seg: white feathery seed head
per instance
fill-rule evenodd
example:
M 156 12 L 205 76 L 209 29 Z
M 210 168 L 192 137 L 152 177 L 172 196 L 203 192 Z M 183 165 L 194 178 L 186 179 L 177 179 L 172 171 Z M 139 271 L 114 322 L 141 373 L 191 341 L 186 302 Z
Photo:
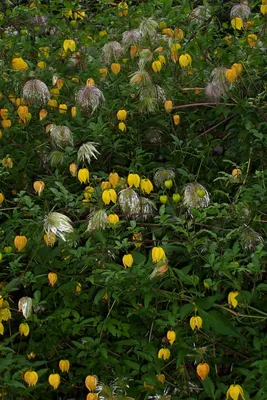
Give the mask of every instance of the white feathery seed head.
M 66 239 L 65 235 L 68 234 L 72 233 L 74 230 L 71 224 L 71 222 L 70 218 L 61 213 L 55 212 L 51 212 L 45 217 L 44 222 L 44 228 L 45 232 L 49 235 L 51 232 L 55 234 L 58 237 L 65 241 L 66 241 Z
M 25 83 L 22 93 L 23 95 L 23 100 L 31 105 L 37 106 L 41 106 L 46 104 L 50 99 L 50 94 L 47 85 L 43 82 L 37 79 L 31 79 Z
M 94 157 L 96 160 L 98 155 L 100 154 L 96 148 L 95 145 L 97 145 L 97 143 L 91 142 L 87 142 L 80 147 L 77 153 L 78 162 L 83 162 L 87 161 L 89 165 L 91 161 L 91 157 Z
M 83 87 L 83 88 L 79 90 L 76 96 L 76 101 L 82 113 L 86 114 L 93 113 L 97 108 L 100 104 L 100 102 L 105 100 L 104 96 L 100 89 L 99 89 L 94 85 L 88 85 Z

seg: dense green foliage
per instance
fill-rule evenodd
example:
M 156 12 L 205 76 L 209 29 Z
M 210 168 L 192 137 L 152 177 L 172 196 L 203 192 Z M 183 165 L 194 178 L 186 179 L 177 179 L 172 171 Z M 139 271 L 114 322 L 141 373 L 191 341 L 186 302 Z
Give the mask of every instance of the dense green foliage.
M 267 389 L 266 355 L 267 335 L 266 273 L 267 257 L 265 246 L 267 216 L 266 201 L 267 168 L 266 159 L 267 136 L 266 79 L 266 0 L 234 3 L 221 0 L 207 2 L 168 0 L 131 1 L 118 5 L 106 0 L 86 2 L 56 0 L 28 2 L 5 0 L 2 5 L 0 24 L 1 80 L 0 78 L 2 136 L 0 140 L 0 193 L 1 250 L 0 316 L 4 331 L 1 336 L 0 393 L 4 399 L 85 399 L 89 392 L 84 383 L 87 375 L 97 375 L 99 384 L 95 391 L 101 399 L 224 399 L 230 385 L 238 384 L 242 387 L 239 398 L 265 400 Z M 210 368 L 209 376 L 202 381 L 195 370 L 199 363 L 207 363 Z M 38 373 L 37 385 L 27 386 L 24 375 L 27 370 Z M 54 373 L 60 374 L 61 382 L 56 390 L 48 382 L 48 376 Z M 129 173 L 140 175 L 141 186 L 129 188 Z M 51 101 L 44 86 L 24 85 L 32 79 L 40 79 L 51 91 Z M 59 371 L 59 360 L 70 360 L 69 372 Z M 158 357 L 161 348 L 171 350 L 167 360 Z M 200 316 L 202 322 L 194 330 L 191 317 Z M 168 331 L 176 332 L 176 340 L 171 345 Z M 165 374 L 165 383 L 158 381 L 157 374 Z M 56 222 L 51 212 L 61 213 Z M 87 168 L 90 174 L 89 182 L 84 175 Z M 89 149 L 80 147 L 90 141 Z M 229 398 L 239 399 L 232 391 Z

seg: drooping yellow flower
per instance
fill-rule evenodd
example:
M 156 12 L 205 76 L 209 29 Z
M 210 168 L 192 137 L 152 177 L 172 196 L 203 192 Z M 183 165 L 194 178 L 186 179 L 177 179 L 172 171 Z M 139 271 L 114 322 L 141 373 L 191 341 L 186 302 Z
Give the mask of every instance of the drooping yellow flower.
M 56 283 L 58 279 L 58 277 L 56 273 L 51 272 L 49 273 L 48 274 L 48 279 L 49 283 L 53 288 Z
M 95 83 L 94 79 L 90 78 L 89 77 L 86 81 L 86 86 L 94 86 L 95 84 Z
M 159 359 L 163 358 L 165 360 L 169 359 L 170 355 L 170 350 L 166 348 L 161 348 L 158 353 L 158 357 Z
M 2 159 L 2 163 L 3 167 L 13 168 L 13 162 L 11 158 L 9 157 L 7 158 Z M 1 121 L 4 122 L 6 121 Z
M 156 377 L 158 381 L 162 384 L 166 383 L 165 382 L 165 375 L 163 374 L 157 374 Z
M 154 72 L 160 72 L 162 68 L 162 64 L 158 59 L 156 62 L 155 60 L 152 64 L 152 68 Z
M 98 400 L 99 398 L 97 393 L 88 393 L 86 399 L 87 400 Z
M 172 53 L 174 53 L 179 54 L 176 52 L 181 49 L 181 45 L 178 43 L 173 43 L 170 48 Z
M 127 16 L 128 14 L 128 6 L 126 2 L 124 1 L 123 1 L 118 4 L 118 14 L 120 17 Z
M 97 376 L 93 375 L 88 375 L 85 380 L 85 384 L 86 388 L 90 391 L 94 391 L 96 388 L 98 381 L 98 380 Z
M 19 332 L 21 336 L 23 335 L 27 337 L 29 335 L 30 329 L 28 324 L 26 323 L 21 323 L 19 326 Z
M 87 168 L 83 168 L 78 171 L 78 179 L 80 182 L 81 183 L 85 183 L 89 182 L 89 170 Z
M 111 69 L 114 74 L 117 75 L 118 75 L 121 69 L 121 67 L 119 63 L 112 63 L 111 65 Z
M 118 184 L 120 180 L 120 179 L 119 175 L 115 172 L 111 173 L 109 175 L 109 182 L 111 183 L 112 187 L 116 187 Z
M 231 384 L 226 394 L 226 400 L 230 399 L 229 398 L 233 400 L 240 400 L 240 398 L 244 400 L 245 400 L 244 393 L 242 387 L 239 385 Z
M 35 181 L 33 185 L 35 191 L 40 197 L 40 195 L 43 191 L 45 186 L 45 183 L 42 181 Z
M 126 124 L 124 122 L 120 122 L 118 125 L 119 130 L 123 132 L 125 132 L 127 128 L 126 129 Z
M 108 205 L 110 204 L 110 202 L 116 203 L 117 199 L 117 194 L 114 189 L 107 189 L 103 191 L 102 195 L 102 199 L 105 204 Z
M 27 239 L 26 236 L 16 236 L 14 239 L 14 244 L 17 250 L 20 251 L 25 247 L 27 243 Z
M 231 24 L 233 28 L 237 30 L 241 30 L 243 27 L 243 20 L 239 17 L 235 17 L 237 18 L 233 18 L 231 21 Z
M 77 115 L 77 110 L 75 106 L 71 107 L 71 114 L 74 119 Z
M 5 121 L 4 119 L 1 123 L 3 128 L 5 129 L 10 128 L 12 124 L 11 120 L 7 119 Z
M 180 115 L 177 114 L 173 116 L 173 121 L 176 126 L 180 124 Z
M 49 47 L 41 47 L 39 48 L 38 57 L 44 56 L 46 58 L 50 57 L 49 56 Z
M 37 355 L 33 352 L 29 353 L 31 354 L 27 354 L 28 359 L 31 360 L 29 359 L 34 359 L 36 356 Z
M 65 114 L 67 112 L 67 108 L 68 108 L 66 104 L 60 104 L 58 107 L 60 115 L 61 114 Z
M 0 309 L 0 322 L 3 321 L 8 321 L 11 317 L 11 313 L 9 308 L 7 307 Z
M 50 99 L 47 103 L 47 105 L 51 108 L 56 108 L 58 107 L 58 103 L 57 100 L 53 99 Z
M 148 179 L 146 178 L 142 178 L 141 181 L 141 190 L 146 193 L 149 194 L 150 194 L 151 191 L 153 191 L 153 186 L 152 182 Z
M 64 40 L 63 47 L 65 52 L 67 52 L 67 50 L 71 50 L 69 51 L 74 52 L 76 49 L 76 44 L 74 40 Z
M 27 70 L 28 68 L 28 64 L 20 57 L 16 58 L 13 58 L 12 61 L 12 68 L 15 70 Z
M 251 47 L 255 47 L 257 43 L 258 38 L 256 34 L 249 34 L 247 38 L 247 40 L 249 44 Z
M 158 61 L 160 61 L 162 65 L 165 65 L 166 63 L 166 59 L 163 55 L 159 55 L 158 57 Z
M 238 75 L 242 72 L 243 68 L 241 63 L 234 63 L 231 67 L 231 69 L 236 69 Z
M 239 294 L 239 292 L 237 291 L 233 292 L 230 292 L 228 295 L 228 303 L 230 307 L 231 305 L 235 309 L 238 304 L 238 300 L 237 302 L 236 298 Z
M 233 82 L 236 80 L 237 76 L 237 70 L 234 68 L 230 68 L 232 69 L 227 69 L 225 72 L 225 76 L 228 81 L 232 83 Z
M 233 179 L 237 179 L 242 173 L 241 169 L 237 168 L 236 168 L 232 170 L 232 176 L 235 178 Z
M 2 119 L 4 120 L 8 119 L 8 109 L 4 108 L 0 110 L 0 114 Z
M 76 177 L 77 175 L 78 166 L 74 163 L 71 163 L 69 166 L 69 170 L 72 176 L 72 177 Z
M 45 117 L 46 119 L 46 117 L 48 113 L 45 109 L 41 109 L 39 113 L 39 120 L 42 121 Z
M 106 188 L 107 189 L 111 188 L 111 183 L 108 181 L 104 181 L 102 182 L 101 183 L 101 189 L 103 192 Z
M 43 238 L 47 246 L 53 247 L 56 241 L 56 236 L 54 232 L 48 232 L 50 233 L 45 233 Z
M 264 15 L 266 15 L 267 13 L 267 4 L 265 4 L 263 3 L 260 7 L 260 12 Z
M 125 121 L 127 117 L 127 111 L 124 109 L 122 109 L 118 111 L 117 114 L 117 119 L 120 121 Z
M 24 123 L 26 124 L 27 120 L 28 108 L 27 106 L 19 106 L 17 112 L 20 118 L 23 122 Z
M 172 37 L 173 36 L 173 32 L 171 28 L 165 28 L 162 30 L 162 34 L 168 36 L 168 37 Z
M 131 254 L 127 254 L 123 256 L 122 261 L 125 268 L 131 268 L 133 264 L 133 258 Z
M 202 328 L 202 318 L 198 316 L 193 316 L 195 317 L 191 317 L 190 322 L 190 326 L 192 330 L 195 330 L 197 328 L 198 330 Z
M 117 214 L 109 214 L 108 217 L 108 222 L 113 225 L 117 224 L 119 222 L 119 218 Z
M 156 263 L 162 260 L 162 261 L 166 260 L 166 256 L 165 252 L 162 247 L 153 247 L 152 250 L 152 260 L 155 264 Z
M 37 67 L 41 69 L 45 69 L 47 66 L 46 62 L 42 61 L 38 61 L 37 66 Z
M 29 370 L 24 373 L 24 378 L 25 382 L 29 385 L 27 386 L 35 386 L 38 380 L 38 375 L 35 371 L 31 371 Z
M 50 91 L 50 93 L 53 97 L 58 98 L 60 93 L 58 88 L 52 88 Z
M 90 186 L 87 186 L 84 190 L 84 198 L 88 200 L 92 197 L 92 195 L 94 192 L 94 188 Z
M 50 385 L 55 389 L 53 390 L 56 390 L 60 384 L 61 379 L 59 374 L 55 373 L 56 374 L 50 374 L 48 378 L 48 381 Z
M 170 344 L 172 345 L 176 339 L 176 333 L 173 331 L 171 330 L 167 332 L 167 338 Z
M 209 365 L 206 363 L 200 363 L 201 364 L 198 364 L 196 369 L 198 376 L 202 379 L 200 380 L 205 380 L 209 373 L 210 369 Z
M 104 68 L 101 68 L 98 70 L 100 74 L 102 79 L 105 79 L 106 78 L 108 73 L 108 69 L 106 67 L 102 67 Z
M 183 30 L 179 28 L 175 28 L 174 31 L 174 36 L 173 34 L 174 39 L 177 39 L 182 40 L 184 36 L 184 34 Z
M 63 372 L 68 372 L 70 368 L 70 362 L 67 360 L 60 360 L 59 365 L 60 370 Z
M 184 54 L 179 57 L 179 62 L 180 66 L 184 68 L 188 66 L 191 66 L 192 62 L 192 57 L 187 53 Z
M 5 198 L 3 194 L 0 192 L 0 206 L 2 204 Z
M 170 100 L 166 100 L 164 106 L 166 111 L 169 113 L 172 111 L 173 106 L 173 102 Z
M 141 232 L 135 232 L 132 237 L 132 239 L 134 242 L 136 248 L 140 248 L 142 245 L 142 241 L 141 243 L 142 237 L 142 236 Z
M 0 321 L 0 335 L 3 335 L 4 333 L 4 326 Z

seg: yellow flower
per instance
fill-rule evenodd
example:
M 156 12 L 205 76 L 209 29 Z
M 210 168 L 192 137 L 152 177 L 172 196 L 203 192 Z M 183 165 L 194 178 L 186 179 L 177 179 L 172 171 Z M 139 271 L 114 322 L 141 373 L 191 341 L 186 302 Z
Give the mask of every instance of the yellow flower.
M 12 61 L 12 68 L 15 70 L 24 70 L 28 69 L 28 64 L 20 57 L 18 58 L 13 58 Z
M 82 290 L 82 286 L 81 283 L 78 282 L 78 283 L 75 290 L 76 294 L 80 294 Z
M 267 13 L 267 5 L 266 4 L 262 4 L 260 8 L 260 12 L 264 15 L 266 15 Z
M 5 198 L 3 194 L 0 192 L 0 206 L 2 204 Z
M 127 16 L 128 12 L 128 6 L 126 2 L 124 1 L 123 1 L 119 3 L 118 6 L 118 14 L 121 18 L 123 16 Z
M 89 170 L 86 168 L 82 168 L 84 169 L 80 169 L 78 173 L 78 180 L 81 182 L 79 183 L 84 183 L 89 182 Z
M 163 374 L 157 374 L 156 377 L 158 381 L 162 384 L 166 383 L 165 382 L 165 375 Z
M 20 118 L 23 122 L 24 123 L 28 122 L 27 121 L 27 115 L 29 111 L 28 112 L 28 107 L 26 106 L 19 106 L 17 112 Z
M 6 108 L 0 110 L 0 114 L 3 120 L 4 118 L 4 120 L 8 119 L 8 109 L 4 109 Z
M 94 188 L 89 186 L 87 186 L 84 191 L 84 198 L 88 200 L 92 197 L 92 195 L 94 192 Z
M 110 173 L 109 176 L 109 181 L 113 187 L 116 187 L 118 184 L 120 180 L 120 178 L 118 174 L 114 172 L 115 173 Z
M 20 251 L 25 247 L 27 243 L 27 239 L 26 236 L 16 236 L 14 240 L 14 244 L 17 250 Z
M 191 56 L 187 53 L 184 54 L 179 57 L 179 63 L 181 67 L 184 67 L 191 66 L 192 60 Z
M 3 120 L 1 124 L 2 124 L 2 126 L 4 129 L 9 128 L 10 128 L 12 124 L 11 120 L 7 119 L 5 120 Z
M 126 130 L 126 124 L 124 122 L 120 122 L 118 126 L 119 130 L 121 130 L 123 132 L 127 131 Z
M 108 70 L 105 66 L 104 68 L 100 68 L 99 71 L 100 74 L 102 79 L 105 79 L 108 73 Z
M 118 223 L 119 222 L 119 218 L 117 214 L 111 214 L 109 215 L 108 216 L 108 221 L 109 223 L 114 225 Z
M 125 268 L 129 268 L 132 267 L 133 262 L 133 258 L 131 254 L 127 254 L 123 256 L 122 261 Z
M 47 66 L 46 62 L 42 61 L 38 61 L 37 66 L 37 67 L 41 69 L 45 69 Z
M 29 370 L 24 373 L 24 378 L 25 382 L 29 385 L 27 386 L 35 386 L 38 380 L 38 375 L 35 371 L 31 371 Z
M 34 352 L 29 353 L 31 354 L 27 354 L 28 359 L 34 359 L 36 356 Z
M 111 68 L 112 72 L 116 75 L 119 74 L 119 73 L 121 69 L 121 67 L 119 63 L 113 63 L 111 64 Z
M 162 64 L 158 59 L 156 62 L 155 60 L 152 64 L 152 68 L 154 72 L 160 72 L 162 68 Z
M 86 81 L 86 86 L 94 86 L 95 84 L 95 83 L 94 79 L 90 78 L 89 77 Z
M 94 391 L 96 388 L 98 380 L 97 376 L 93 375 L 88 375 L 85 380 L 85 384 L 86 388 L 90 391 Z
M 107 205 L 109 205 L 111 201 L 114 203 L 116 203 L 117 199 L 117 194 L 114 189 L 105 189 L 102 194 L 102 198 L 103 202 Z
M 56 283 L 58 279 L 58 277 L 56 273 L 51 272 L 49 273 L 48 274 L 48 278 L 49 284 L 53 287 Z
M 197 329 L 201 329 L 202 327 L 202 318 L 198 316 L 193 316 L 195 317 L 191 317 L 190 322 L 190 326 L 192 330 L 195 330 L 197 327 Z
M 145 178 L 146 179 L 141 179 L 141 190 L 146 193 L 149 194 L 153 189 L 153 185 L 151 181 L 149 179 Z
M 171 52 L 173 53 L 177 53 L 179 49 L 180 50 L 181 49 L 181 45 L 179 43 L 175 43 L 171 45 Z
M 159 61 L 160 61 L 162 65 L 165 65 L 166 64 L 166 60 L 164 56 L 163 55 L 159 55 L 158 60 Z
M 49 48 L 47 47 L 41 47 L 39 48 L 38 57 L 44 56 L 46 58 L 50 57 L 49 56 Z
M 46 110 L 45 109 L 41 109 L 39 113 L 39 120 L 41 120 L 42 121 L 45 117 L 46 119 L 47 114 L 48 114 Z
M 228 295 L 228 303 L 230 307 L 231 305 L 235 309 L 238 304 L 238 300 L 237 302 L 236 298 L 239 294 L 239 292 L 237 291 L 233 292 L 230 292 Z
M 176 339 L 176 333 L 173 331 L 171 330 L 167 332 L 167 338 L 170 344 L 172 345 Z
M 101 189 L 103 192 L 106 188 L 107 189 L 111 188 L 111 183 L 108 181 L 104 181 L 102 182 L 101 183 Z
M 200 363 L 202 364 L 198 364 L 196 369 L 198 376 L 202 379 L 200 380 L 205 380 L 209 373 L 210 369 L 209 365 L 206 363 Z
M 176 126 L 180 124 L 180 115 L 176 114 L 178 115 L 174 115 L 173 117 L 173 121 Z
M 141 232 L 137 232 L 133 234 L 132 239 L 134 242 L 136 248 L 140 248 L 142 244 L 141 239 L 142 241 L 142 236 Z
M 21 336 L 23 335 L 27 337 L 29 334 L 30 329 L 28 324 L 26 323 L 21 323 L 19 326 L 19 332 Z
M 162 359 L 167 360 L 170 356 L 170 350 L 166 348 L 161 348 L 158 353 L 158 357 L 159 359 L 164 358 Z
M 51 386 L 56 390 L 60 384 L 61 379 L 59 374 L 50 374 L 48 378 L 48 381 Z
M 50 90 L 50 94 L 54 96 L 56 98 L 58 98 L 60 93 L 59 89 L 57 88 L 53 88 Z
M 47 246 L 53 247 L 56 241 L 56 237 L 55 233 L 51 232 L 47 233 L 45 233 L 43 238 Z
M 69 166 L 69 170 L 72 176 L 72 177 L 76 177 L 77 175 L 78 166 L 74 163 L 71 163 Z
M 74 119 L 77 115 L 77 110 L 75 106 L 71 107 L 71 114 Z
M 58 108 L 59 108 L 59 113 L 64 114 L 67 112 L 67 108 L 68 108 L 66 104 L 60 104 Z
M 12 168 L 13 166 L 13 162 L 11 158 L 9 157 L 7 158 L 2 159 L 2 163 L 3 167 L 5 167 Z M 5 122 L 4 120 L 3 122 Z
M 241 169 L 237 168 L 236 168 L 232 170 L 232 176 L 235 178 L 233 179 L 237 179 L 242 173 Z
M 3 321 L 8 321 L 11 317 L 11 313 L 9 309 L 10 308 L 5 307 L 7 308 L 2 308 L 0 311 L 0 322 Z
M 117 114 L 117 119 L 121 121 L 125 121 L 127 117 L 127 111 L 124 109 L 122 109 L 118 111 Z
M 234 63 L 231 67 L 231 69 L 236 69 L 238 75 L 239 74 L 242 72 L 243 68 L 241 63 Z
M 231 21 L 231 24 L 234 29 L 241 30 L 243 27 L 243 20 L 239 17 L 235 17 L 237 18 L 233 18 Z
M 237 385 L 231 384 L 226 394 L 226 400 L 228 400 L 228 398 L 230 398 L 234 400 L 238 400 L 240 397 L 244 400 L 245 400 L 244 393 L 242 387 L 239 385 Z
M 4 326 L 0 321 L 0 335 L 3 335 L 4 333 Z
M 175 28 L 174 31 L 174 39 L 177 39 L 182 40 L 184 36 L 184 34 L 183 30 L 179 28 Z
M 128 176 L 127 180 L 128 184 L 130 187 L 135 186 L 137 189 L 140 185 L 140 176 L 138 174 L 134 174 L 130 173 Z
M 50 99 L 47 103 L 48 106 L 52 108 L 56 108 L 58 107 L 58 103 L 57 100 L 53 99 Z
M 237 72 L 236 68 L 230 68 L 232 69 L 227 69 L 225 72 L 225 76 L 228 81 L 230 82 L 234 82 L 236 80 L 237 76 Z
M 98 400 L 99 398 L 97 393 L 88 393 L 86 399 L 87 400 Z
M 166 100 L 165 103 L 164 108 L 165 106 L 165 110 L 168 112 L 171 112 L 173 107 L 173 102 L 170 100 Z
M 165 252 L 162 247 L 153 247 L 152 250 L 152 260 L 155 264 L 156 263 L 162 260 L 162 261 L 166 260 L 166 257 Z
M 255 47 L 257 42 L 257 40 L 258 38 L 256 34 L 249 34 L 247 38 L 247 40 L 249 44 L 251 47 Z
M 162 30 L 162 34 L 168 36 L 168 37 L 172 37 L 173 36 L 173 32 L 171 28 L 165 28 Z
M 63 46 L 64 50 L 65 51 L 69 50 L 73 52 L 76 50 L 76 44 L 74 40 L 64 40 Z
M 39 197 L 40 195 L 44 189 L 45 185 L 46 184 L 42 181 L 35 181 L 33 185 L 35 192 L 38 193 Z

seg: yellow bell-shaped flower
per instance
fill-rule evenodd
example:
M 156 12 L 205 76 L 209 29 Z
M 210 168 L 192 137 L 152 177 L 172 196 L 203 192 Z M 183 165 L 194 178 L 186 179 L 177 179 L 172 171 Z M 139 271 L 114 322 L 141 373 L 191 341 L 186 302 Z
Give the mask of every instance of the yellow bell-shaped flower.
M 127 117 L 127 111 L 124 109 L 122 109 L 118 111 L 117 114 L 117 119 L 120 121 L 125 121 Z
M 166 100 L 164 105 L 165 109 L 167 112 L 171 112 L 173 107 L 173 102 L 170 100 Z
M 133 264 L 133 258 L 131 254 L 127 254 L 123 256 L 122 261 L 125 268 L 131 268 Z
M 167 332 L 167 338 L 170 344 L 172 345 L 176 339 L 176 333 L 173 331 L 171 330 Z
M 88 375 L 85 380 L 85 384 L 86 388 L 90 391 L 94 391 L 96 388 L 98 381 L 98 380 L 97 376 L 93 375 Z
M 239 400 L 240 398 L 244 400 L 245 400 L 244 393 L 242 387 L 240 385 L 236 385 L 232 384 L 229 388 L 226 395 L 226 400 L 230 399 L 229 398 L 233 400 Z
M 40 195 L 44 189 L 45 185 L 46 184 L 42 181 L 35 181 L 33 185 L 35 191 L 40 197 Z
M 110 204 L 110 202 L 116 203 L 117 199 L 117 194 L 114 189 L 107 189 L 103 191 L 102 195 L 102 199 L 105 204 L 108 205 Z
M 120 179 L 119 175 L 115 172 L 114 173 L 110 173 L 109 176 L 109 182 L 111 183 L 112 187 L 116 187 L 118 184 L 120 180 Z
M 56 273 L 51 272 L 49 273 L 48 274 L 48 278 L 49 284 L 53 287 L 56 283 L 58 279 L 58 277 Z
M 243 20 L 239 17 L 235 17 L 237 18 L 233 18 L 231 21 L 231 24 L 234 29 L 241 30 L 243 27 Z
M 14 244 L 17 250 L 20 251 L 25 247 L 27 243 L 27 239 L 26 236 L 16 236 L 14 240 Z
M 153 186 L 152 182 L 148 179 L 147 178 L 143 178 L 142 180 L 141 178 L 141 190 L 149 195 L 152 190 L 153 190 Z
M 130 187 L 135 186 L 137 188 L 139 187 L 140 183 L 140 176 L 138 174 L 134 174 L 130 173 L 128 176 L 127 180 L 128 184 Z
M 119 218 L 117 214 L 112 214 L 108 215 L 108 222 L 113 225 L 117 224 L 119 222 Z
M 112 72 L 116 75 L 119 74 L 119 73 L 121 69 L 121 67 L 119 63 L 113 63 L 111 64 L 111 68 Z
M 190 322 L 190 326 L 192 330 L 195 330 L 197 328 L 198 330 L 202 328 L 202 318 L 198 316 L 193 316 L 195 317 L 191 317 Z
M 55 373 L 56 374 L 50 374 L 48 378 L 48 381 L 50 385 L 55 389 L 53 390 L 56 390 L 60 384 L 61 379 L 59 374 Z
M 152 68 L 154 72 L 160 72 L 162 68 L 162 64 L 158 59 L 156 62 L 155 60 L 152 64 Z
M 180 115 L 174 115 L 173 117 L 173 121 L 176 126 L 180 124 Z
M 45 233 L 43 238 L 47 246 L 53 247 L 56 241 L 56 236 L 54 232 L 50 232 L 46 234 Z
M 170 356 L 170 350 L 166 348 L 161 348 L 158 353 L 158 357 L 159 359 L 164 358 L 162 359 L 167 360 Z
M 70 362 L 67 360 L 60 360 L 59 365 L 60 370 L 63 372 L 68 372 L 70 368 Z
M 230 292 L 228 295 L 228 303 L 230 307 L 231 305 L 235 309 L 238 304 L 238 300 L 237 302 L 236 298 L 239 294 L 239 292 L 237 291 L 233 292 Z
M 20 57 L 16 58 L 13 58 L 12 61 L 12 68 L 15 70 L 27 70 L 28 68 L 28 64 Z
M 78 179 L 80 182 L 81 183 L 85 183 L 89 182 L 89 170 L 87 168 L 83 168 L 78 171 Z
M 165 252 L 162 247 L 153 247 L 152 250 L 152 260 L 155 264 L 156 263 L 162 260 L 162 261 L 166 260 L 166 257 Z
M 192 57 L 187 53 L 184 54 L 179 57 L 179 62 L 180 66 L 184 68 L 184 67 L 191 66 L 192 62 Z
M 27 337 L 29 335 L 30 329 L 28 324 L 26 323 L 21 323 L 19 326 L 19 332 L 21 336 L 23 335 Z
M 29 385 L 27 386 L 35 386 L 38 380 L 38 375 L 35 371 L 31 371 L 29 370 L 24 373 L 24 378 L 25 382 Z
M 0 321 L 0 335 L 3 335 L 4 333 L 4 326 Z
M 125 132 L 127 128 L 126 129 L 126 124 L 124 122 L 120 122 L 118 125 L 119 130 L 123 132 Z
M 25 125 L 27 121 L 27 116 L 29 111 L 27 106 L 19 106 L 17 112 L 20 118 Z
M 198 376 L 202 379 L 200 380 L 205 380 L 209 373 L 210 369 L 209 365 L 206 363 L 200 363 L 201 364 L 198 364 L 196 369 Z
M 63 45 L 64 51 L 71 50 L 69 51 L 74 52 L 76 49 L 76 44 L 74 40 L 64 40 L 64 41 Z

